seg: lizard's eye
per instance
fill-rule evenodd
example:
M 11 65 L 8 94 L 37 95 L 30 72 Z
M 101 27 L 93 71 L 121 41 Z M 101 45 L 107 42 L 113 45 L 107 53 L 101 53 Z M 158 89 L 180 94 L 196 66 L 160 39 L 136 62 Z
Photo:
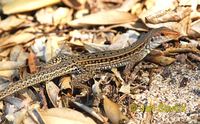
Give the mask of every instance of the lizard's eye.
M 152 42 L 155 40 L 152 38 L 149 40 Z
M 161 33 L 161 36 L 165 36 L 165 34 L 163 33 Z

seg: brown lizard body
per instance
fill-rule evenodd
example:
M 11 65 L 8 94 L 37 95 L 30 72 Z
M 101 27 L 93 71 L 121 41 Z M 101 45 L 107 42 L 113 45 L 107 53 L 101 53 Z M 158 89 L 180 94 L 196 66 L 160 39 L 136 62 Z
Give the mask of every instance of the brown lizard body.
M 44 69 L 37 73 L 26 77 L 25 78 L 18 81 L 9 85 L 4 90 L 0 91 L 0 100 L 16 92 L 28 87 L 42 82 L 49 81 L 57 77 L 58 77 L 69 74 L 75 75 L 74 77 L 73 75 L 72 85 L 76 87 L 77 86 L 82 85 L 79 83 L 87 80 L 92 77 L 97 73 L 101 71 L 110 69 L 114 67 L 119 67 L 129 65 L 134 65 L 143 59 L 152 50 L 159 46 L 161 44 L 166 42 L 170 40 L 176 39 L 181 35 L 177 32 L 171 30 L 167 28 L 158 28 L 150 31 L 143 37 L 139 38 L 139 40 L 128 47 L 123 49 L 118 50 L 108 51 L 98 53 L 94 53 L 82 54 L 77 56 L 71 57 L 59 56 L 51 60 L 50 64 L 52 64 L 53 65 L 48 68 Z

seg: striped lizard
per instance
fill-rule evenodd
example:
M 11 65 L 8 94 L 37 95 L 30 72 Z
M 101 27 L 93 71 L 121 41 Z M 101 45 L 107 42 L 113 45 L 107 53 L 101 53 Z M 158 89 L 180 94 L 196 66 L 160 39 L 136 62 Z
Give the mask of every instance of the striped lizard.
M 35 74 L 32 74 L 20 80 L 10 84 L 6 88 L 1 91 L 0 92 L 0 100 L 1 100 L 10 95 L 23 89 L 33 85 L 38 84 L 42 82 L 46 82 L 58 77 L 65 75 L 71 74 L 72 76 L 72 86 L 77 87 L 83 86 L 82 82 L 86 81 L 91 78 L 96 74 L 102 71 L 111 69 L 112 68 L 116 67 L 129 66 L 131 65 L 131 67 L 139 62 L 152 50 L 159 46 L 161 44 L 166 42 L 170 40 L 176 39 L 181 35 L 177 32 L 164 27 L 160 28 L 154 29 L 151 30 L 142 37 L 141 36 L 138 40 L 128 47 L 118 50 L 107 51 L 94 53 L 81 54 L 77 56 L 65 57 L 67 56 L 60 56 L 56 57 L 48 62 L 52 65 L 50 67 L 42 70 Z

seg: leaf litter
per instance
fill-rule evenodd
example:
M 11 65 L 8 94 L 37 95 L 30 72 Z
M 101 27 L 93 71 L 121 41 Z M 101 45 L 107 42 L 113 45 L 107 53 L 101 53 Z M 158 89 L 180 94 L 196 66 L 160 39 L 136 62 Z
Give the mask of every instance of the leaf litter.
M 199 105 L 200 59 L 200 28 L 199 18 L 200 19 L 199 1 L 189 0 L 170 0 L 166 1 L 160 0 L 101 0 L 97 1 L 85 0 L 30 0 L 28 1 L 20 0 L 14 1 L 1 1 L 2 13 L 0 24 L 0 89 L 3 89 L 18 80 L 44 69 L 49 68 L 57 55 L 62 57 L 62 55 L 69 56 L 65 61 L 69 61 L 70 56 L 76 56 L 87 52 L 91 53 L 125 48 L 135 42 L 143 33 L 148 32 L 150 28 L 167 27 L 176 31 L 180 32 L 182 36 L 179 41 L 163 44 L 149 55 L 133 69 L 131 81 L 125 83 L 124 79 L 123 68 L 114 68 L 96 75 L 90 80 L 82 83 L 93 89 L 89 92 L 78 88 L 71 87 L 71 75 L 62 76 L 51 81 L 27 88 L 6 98 L 4 102 L 0 101 L 0 122 L 25 123 L 83 123 L 132 123 L 136 124 L 143 123 L 161 124 L 168 123 L 199 123 Z M 24 72 L 28 73 L 23 76 Z

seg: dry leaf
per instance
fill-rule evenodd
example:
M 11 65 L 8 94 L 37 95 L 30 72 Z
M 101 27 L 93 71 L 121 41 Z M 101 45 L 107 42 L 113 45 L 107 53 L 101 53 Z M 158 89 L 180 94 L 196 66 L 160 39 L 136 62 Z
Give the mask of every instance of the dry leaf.
M 18 27 L 18 26 L 24 22 L 24 20 L 22 19 L 20 19 L 15 16 L 8 16 L 7 18 L 1 21 L 0 22 L 0 29 L 4 31 L 8 31 Z
M 62 0 L 63 3 L 71 8 L 81 10 L 79 9 L 84 9 L 84 7 L 87 1 L 85 0 Z
M 127 84 L 125 83 L 124 82 L 120 88 L 119 92 L 125 93 L 126 94 L 130 94 L 131 88 L 130 87 L 130 83 Z
M 120 72 L 116 69 L 118 68 L 112 68 L 111 70 L 120 81 L 121 84 L 123 85 L 125 83 L 122 77 L 121 76 Z M 119 87 L 120 84 L 117 84 L 116 82 L 116 86 Z
M 67 8 L 61 7 L 60 7 L 56 9 L 54 9 L 50 7 L 46 8 L 45 8 L 38 11 L 35 16 L 36 16 L 36 19 L 42 24 L 56 25 L 61 24 L 65 24 L 70 21 L 71 21 L 72 16 L 71 18 L 72 11 Z
M 11 50 L 12 49 L 8 48 L 6 49 L 1 52 L 0 53 L 0 57 L 7 57 L 10 53 Z
M 168 48 L 164 51 L 164 55 L 169 55 L 171 53 L 183 53 L 190 52 L 198 54 L 200 54 L 200 50 L 194 47 L 189 48 L 191 47 L 183 47 L 181 48 Z
M 46 124 L 56 124 L 54 123 L 63 124 L 71 123 L 76 124 L 96 124 L 92 119 L 88 117 L 77 111 L 71 109 L 65 108 L 53 108 L 51 109 L 43 110 L 39 110 L 39 112 L 42 118 Z
M 127 11 L 131 10 L 131 8 L 135 8 L 135 5 L 138 6 L 136 5 L 139 0 L 125 0 L 120 7 L 115 10 L 126 12 L 129 12 Z M 132 14 L 134 14 L 133 12 Z
M 136 15 L 139 16 L 139 15 L 142 11 L 143 7 L 143 4 L 139 3 L 137 3 L 132 7 L 131 12 L 131 13 Z
M 79 46 L 83 46 L 83 42 L 86 41 L 88 42 L 92 41 L 92 40 L 94 36 L 93 34 L 84 34 L 77 30 L 74 30 L 70 32 L 69 35 L 71 38 L 70 42 L 68 43 Z
M 42 58 L 42 60 L 46 60 L 44 59 L 45 47 L 45 43 L 47 39 L 46 37 L 41 37 L 37 39 L 35 39 L 35 43 L 31 46 L 32 49 L 36 55 L 37 56 Z
M 54 107 L 58 107 L 59 105 L 58 101 L 59 102 L 60 102 L 59 99 L 58 95 L 60 91 L 60 89 L 51 81 L 47 83 L 46 84 L 46 90 L 49 98 L 51 102 L 54 106 Z
M 88 15 L 78 19 L 74 20 L 73 20 L 67 24 L 71 25 L 69 26 L 76 26 L 93 25 L 108 25 L 115 24 L 126 23 L 130 22 L 135 21 L 136 17 L 135 16 L 130 14 L 131 13 L 116 11 L 112 10 L 114 11 L 108 11 L 104 12 L 104 11 L 93 14 Z
M 200 63 L 200 56 L 196 55 L 192 53 L 188 53 L 188 57 L 189 57 L 193 60 L 199 61 Z
M 32 74 L 37 72 L 37 67 L 36 63 L 37 59 L 36 61 L 36 56 L 31 50 L 30 53 L 28 57 L 28 64 L 30 71 L 31 75 Z
M 9 84 L 9 80 L 4 79 L 0 74 L 1 78 L 0 79 L 0 91 L 6 88 L 6 86 L 7 88 Z M 0 72 L 1 74 L 1 70 Z
M 99 96 L 101 93 L 102 92 L 100 88 L 100 81 L 98 81 L 94 80 L 94 84 L 92 86 L 92 92 L 95 96 Z
M 59 0 L 41 0 L 43 1 L 39 0 L 27 0 L 29 1 L 25 0 L 13 0 L 9 2 L 4 5 L 3 6 L 3 13 L 6 14 L 12 14 L 17 13 L 30 11 L 34 10 L 47 6 L 59 3 L 61 1 Z
M 31 119 L 33 118 L 27 117 L 29 118 L 26 118 L 23 120 L 23 124 L 36 124 L 35 120 Z
M 17 57 L 18 58 L 20 53 L 23 49 L 22 45 L 18 45 L 14 46 L 11 50 L 10 55 L 10 60 L 13 61 L 17 61 Z
M 24 63 L 23 62 L 9 61 L 4 61 L 2 62 L 1 60 L 0 64 L 0 68 L 1 72 L 3 70 L 11 70 L 16 69 L 24 65 Z
M 188 35 L 194 37 L 195 38 L 199 38 L 200 36 L 200 19 L 197 20 L 191 23 L 191 26 L 188 32 Z
M 117 104 L 113 102 L 105 96 L 102 97 L 104 98 L 103 103 L 104 109 L 107 116 L 113 124 L 119 124 L 120 120 L 121 120 L 125 118 L 125 115 L 124 117 L 120 110 L 120 106 Z
M 147 23 L 157 24 L 158 23 L 174 22 L 177 22 L 190 15 L 192 11 L 191 8 L 192 7 L 179 7 L 181 6 L 177 7 L 176 9 L 172 10 L 168 10 L 160 12 L 158 12 L 152 15 L 146 16 L 146 19 Z
M 93 109 L 88 107 L 85 105 L 77 102 L 73 102 L 73 103 L 83 110 L 87 112 L 91 115 L 99 120 L 103 123 L 105 121 L 101 118 L 102 117 L 98 115 Z
M 35 38 L 36 35 L 31 33 L 23 32 L 18 32 L 20 33 L 16 33 L 13 35 L 1 38 L 0 41 L 0 46 L 1 50 L 3 48 L 7 48 L 18 44 L 25 43 Z
M 72 89 L 71 84 L 70 86 L 71 78 L 70 76 L 64 76 L 66 77 L 62 77 L 59 82 L 60 82 L 61 88 L 62 89 L 69 89 L 67 88 Z
M 176 61 L 176 59 L 170 57 L 162 56 L 147 56 L 146 58 L 147 60 L 160 65 L 164 66 L 169 65 Z
M 28 53 L 23 50 L 22 49 L 17 59 L 17 62 L 23 63 L 23 65 L 26 65 L 26 61 L 28 57 Z
M 9 121 L 14 122 L 16 124 L 21 124 L 23 120 L 24 119 L 27 112 L 26 109 L 22 109 L 18 111 L 13 114 L 7 114 L 6 117 Z
M 15 74 L 16 70 L 4 70 L 0 71 L 0 76 L 2 77 L 11 78 L 11 76 Z
M 117 50 L 127 47 L 133 43 L 136 42 L 138 37 L 139 33 L 138 33 L 134 31 L 128 31 L 125 33 L 116 35 L 112 40 L 111 42 L 113 43 L 110 45 L 99 44 L 87 42 L 83 42 L 83 44 L 86 50 L 87 50 L 91 53 L 102 51 Z
M 45 52 L 45 60 L 47 63 L 50 59 L 54 57 L 59 53 L 60 49 L 58 45 L 58 42 L 61 41 L 65 40 L 67 38 L 65 37 L 61 37 L 57 36 L 54 34 L 50 35 L 47 39 L 47 40 Z

